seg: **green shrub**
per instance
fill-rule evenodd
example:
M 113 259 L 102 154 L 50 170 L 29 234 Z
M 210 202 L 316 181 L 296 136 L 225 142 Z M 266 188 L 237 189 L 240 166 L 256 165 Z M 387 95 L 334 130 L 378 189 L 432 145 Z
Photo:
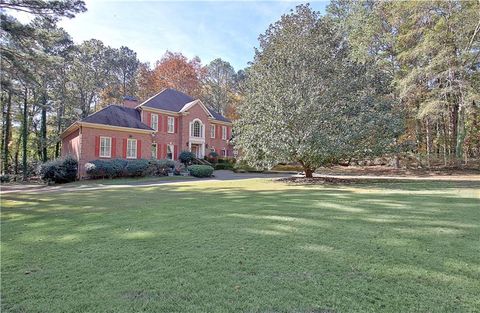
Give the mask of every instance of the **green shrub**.
M 0 175 L 0 183 L 7 183 L 11 181 L 11 179 L 10 175 L 6 174 L 4 175 Z
M 191 175 L 195 177 L 211 177 L 212 174 L 214 170 L 214 168 L 208 165 L 192 165 L 188 167 L 188 169 Z
M 137 159 L 135 160 L 128 160 L 125 168 L 127 176 L 132 177 L 137 177 L 146 176 L 148 167 L 149 167 L 149 161 L 144 159 Z
M 179 156 L 178 158 L 182 163 L 187 165 L 191 163 L 194 158 L 196 158 L 195 154 L 189 151 L 182 151 Z
M 78 161 L 71 156 L 67 156 L 67 157 L 54 160 L 41 164 L 39 168 L 39 174 L 42 180 L 46 182 L 65 183 L 75 181 L 77 175 L 78 165 Z
M 233 170 L 234 167 L 233 164 L 227 163 L 217 163 L 219 164 L 215 164 L 214 168 L 216 169 L 214 170 Z
M 175 169 L 175 162 L 171 160 L 156 160 L 136 159 L 132 160 L 116 159 L 111 160 L 96 160 L 88 162 L 85 166 L 86 172 L 89 177 L 94 179 L 99 178 L 135 177 L 146 176 L 164 176 Z
M 168 173 L 173 171 L 175 168 L 175 161 L 169 159 L 165 159 L 159 160 L 151 159 L 153 160 L 149 160 L 149 162 L 148 167 L 146 171 L 146 175 L 157 176 L 164 176 L 168 175 Z

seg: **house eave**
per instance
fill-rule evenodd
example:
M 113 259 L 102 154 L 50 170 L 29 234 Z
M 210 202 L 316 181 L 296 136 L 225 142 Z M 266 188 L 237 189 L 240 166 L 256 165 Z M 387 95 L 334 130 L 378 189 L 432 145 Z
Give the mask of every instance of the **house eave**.
M 137 128 L 125 127 L 109 125 L 93 123 L 85 122 L 77 122 L 80 126 L 99 129 L 112 130 L 128 132 L 149 134 L 154 133 L 155 133 L 155 130 L 141 129 Z

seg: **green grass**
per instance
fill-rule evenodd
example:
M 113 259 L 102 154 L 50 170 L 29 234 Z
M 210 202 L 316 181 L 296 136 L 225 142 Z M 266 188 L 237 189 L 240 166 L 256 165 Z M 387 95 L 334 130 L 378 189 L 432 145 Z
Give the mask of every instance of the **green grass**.
M 480 310 L 480 184 L 471 182 L 399 182 L 362 184 L 346 186 L 293 186 L 258 179 L 220 182 L 209 181 L 180 183 L 155 187 L 138 187 L 69 193 L 7 194 L 2 196 L 2 241 L 1 245 L 2 295 L 2 312 L 475 312 Z

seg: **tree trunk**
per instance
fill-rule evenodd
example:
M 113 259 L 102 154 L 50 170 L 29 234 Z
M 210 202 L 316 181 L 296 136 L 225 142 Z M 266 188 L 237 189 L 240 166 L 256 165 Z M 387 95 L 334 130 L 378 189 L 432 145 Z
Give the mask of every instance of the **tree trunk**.
M 306 167 L 304 166 L 305 177 L 308 178 L 312 178 L 313 176 L 313 171 L 310 167 Z
M 41 131 L 40 129 L 41 137 L 40 141 L 41 145 L 41 157 L 43 162 L 47 162 L 48 160 L 47 147 L 47 100 L 46 95 L 42 96 L 41 117 Z
M 430 168 L 431 164 L 431 159 L 430 161 L 431 155 L 432 145 L 431 134 L 430 123 L 428 117 L 425 122 L 426 132 L 426 136 L 427 154 L 427 167 Z
M 456 143 L 456 150 L 455 148 L 456 157 L 460 160 L 462 159 L 464 151 L 463 150 L 464 141 L 466 133 L 465 130 L 465 110 L 461 108 L 459 111 L 458 116 L 458 121 L 457 126 L 458 124 L 457 131 L 457 136 L 455 141 Z
M 9 168 L 9 148 L 11 128 L 11 100 L 12 96 L 10 91 L 9 90 L 6 105 L 4 125 L 3 133 L 2 148 L 3 173 L 7 173 Z
M 454 99 L 454 103 L 450 110 L 450 122 L 449 126 L 450 140 L 450 150 L 453 157 L 455 154 L 457 144 L 458 124 L 459 107 L 457 103 L 456 104 Z
M 29 89 L 25 88 L 24 101 L 23 111 L 22 132 L 22 159 L 23 177 L 23 181 L 26 181 L 28 177 L 27 152 L 28 129 L 28 90 Z

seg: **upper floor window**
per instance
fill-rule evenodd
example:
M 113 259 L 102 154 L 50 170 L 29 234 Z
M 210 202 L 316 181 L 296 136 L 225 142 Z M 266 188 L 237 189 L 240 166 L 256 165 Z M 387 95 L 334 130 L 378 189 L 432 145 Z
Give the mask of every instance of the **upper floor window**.
M 216 129 L 215 125 L 211 125 L 210 132 L 210 136 L 211 138 L 215 138 L 215 133 Z
M 127 146 L 126 157 L 129 159 L 136 159 L 137 157 L 137 140 L 135 139 L 128 139 L 127 142 Z
M 191 136 L 194 137 L 199 137 L 199 138 L 203 137 L 203 126 L 201 122 L 199 120 L 195 120 L 191 125 Z
M 226 126 L 222 126 L 222 140 L 227 140 L 227 128 Z
M 111 137 L 100 137 L 100 157 L 105 157 L 110 158 L 111 156 L 112 147 L 111 146 Z
M 158 131 L 158 115 L 156 114 L 151 114 L 151 128 L 157 131 Z
M 174 133 L 175 125 L 175 118 L 170 116 L 168 116 L 168 133 Z

